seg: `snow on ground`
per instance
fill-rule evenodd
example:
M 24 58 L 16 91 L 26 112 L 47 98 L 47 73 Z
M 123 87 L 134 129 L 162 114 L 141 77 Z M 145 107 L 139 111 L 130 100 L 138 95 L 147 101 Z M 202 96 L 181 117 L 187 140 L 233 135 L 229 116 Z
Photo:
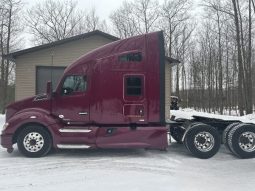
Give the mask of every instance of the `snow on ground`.
M 176 110 L 172 110 L 171 109 L 170 114 L 175 116 L 177 120 L 177 118 L 192 119 L 193 117 L 191 116 L 198 116 L 212 118 L 218 119 L 235 121 L 238 120 L 247 123 L 255 123 L 255 113 L 243 116 L 237 116 L 221 115 L 208 113 L 195 111 L 195 110 L 187 108 L 184 109 Z
M 0 129 L 2 129 L 3 124 L 4 126 L 5 119 L 5 115 L 1 115 L 0 113 Z
M 240 160 L 235 157 L 222 146 L 218 154 L 212 158 L 207 160 L 203 160 L 195 158 L 187 152 L 183 145 L 172 143 L 166 151 L 135 149 L 126 149 L 74 150 L 67 150 L 55 151 L 46 157 L 33 159 L 23 157 L 18 151 L 16 147 L 13 153 L 9 154 L 2 148 L 0 148 L 0 191 L 25 191 L 29 190 L 44 191 L 54 191 L 58 190 L 67 191 L 73 190 L 78 191 L 90 190 L 97 191 L 105 190 L 106 191 L 152 191 L 156 190 L 161 191 L 169 191 L 173 190 L 178 191 L 219 191 L 217 190 L 231 191 L 254 190 L 255 182 L 255 159 Z M 1 115 L 0 120 L 0 126 L 2 126 L 3 120 Z

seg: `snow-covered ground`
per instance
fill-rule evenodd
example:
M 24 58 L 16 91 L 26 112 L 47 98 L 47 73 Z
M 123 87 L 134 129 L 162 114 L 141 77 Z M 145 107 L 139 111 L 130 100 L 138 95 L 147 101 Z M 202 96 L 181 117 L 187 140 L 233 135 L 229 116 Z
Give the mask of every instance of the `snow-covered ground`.
M 68 150 L 56 151 L 45 157 L 32 159 L 23 157 L 16 148 L 12 154 L 8 154 L 3 148 L 0 148 L 0 191 L 25 191 L 29 190 L 44 191 L 69 190 L 82 191 L 86 190 L 125 191 L 148 191 L 153 190 L 164 191 L 220 191 L 218 190 L 230 191 L 255 190 L 255 159 L 250 159 L 244 160 L 238 159 L 231 154 L 223 147 L 220 149 L 219 153 L 212 158 L 207 160 L 203 160 L 195 158 L 188 153 L 183 145 L 174 143 L 169 146 L 168 151 L 146 150 L 139 149 L 137 150 L 130 149 L 126 150 L 121 149 L 95 150 Z M 4 121 L 0 116 L 0 127 Z M 185 111 L 182 115 L 187 115 Z
M 5 115 L 1 115 L 0 113 L 0 129 L 2 129 L 3 124 L 4 126 L 5 119 Z
M 245 123 L 255 123 L 255 113 L 243 116 L 238 116 L 220 115 L 214 114 L 202 112 L 198 112 L 192 109 L 187 108 L 185 109 L 176 110 L 172 110 L 171 109 L 170 114 L 175 116 L 177 118 L 175 119 L 180 118 L 190 119 L 194 118 L 191 116 L 199 116 L 211 118 L 226 120 L 233 120 L 233 121 L 237 120 L 241 121 Z

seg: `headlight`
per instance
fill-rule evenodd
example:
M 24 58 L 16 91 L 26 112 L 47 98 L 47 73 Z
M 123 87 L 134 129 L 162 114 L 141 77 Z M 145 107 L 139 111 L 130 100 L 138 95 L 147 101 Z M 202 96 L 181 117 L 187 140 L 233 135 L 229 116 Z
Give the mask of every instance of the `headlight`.
M 8 127 L 9 123 L 5 123 L 2 129 L 3 132 L 7 127 Z

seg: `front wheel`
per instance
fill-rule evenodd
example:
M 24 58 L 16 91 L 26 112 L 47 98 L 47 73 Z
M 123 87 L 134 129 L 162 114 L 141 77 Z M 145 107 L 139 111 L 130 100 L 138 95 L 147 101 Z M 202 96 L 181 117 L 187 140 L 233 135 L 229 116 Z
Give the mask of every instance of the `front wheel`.
M 220 137 L 217 130 L 213 127 L 202 123 L 196 123 L 198 124 L 194 125 L 187 129 L 186 135 L 184 141 L 184 143 L 188 150 L 195 156 L 202 159 L 206 159 L 210 158 L 215 155 L 218 151 L 220 147 L 221 142 Z
M 46 131 L 43 127 L 35 125 L 34 126 L 32 125 L 33 126 L 28 126 L 23 129 L 18 136 L 17 143 L 19 151 L 24 155 L 28 157 L 41 157 L 46 155 L 50 150 L 52 146 L 52 140 L 50 135 L 47 130 Z

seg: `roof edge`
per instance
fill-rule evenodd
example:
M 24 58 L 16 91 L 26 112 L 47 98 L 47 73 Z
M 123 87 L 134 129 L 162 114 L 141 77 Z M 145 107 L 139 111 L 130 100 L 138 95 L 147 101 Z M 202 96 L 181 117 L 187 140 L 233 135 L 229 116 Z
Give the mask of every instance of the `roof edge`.
M 4 55 L 4 57 L 7 57 L 12 60 L 15 60 L 16 57 L 29 53 L 37 51 L 48 48 L 58 45 L 60 45 L 69 42 L 77 40 L 84 38 L 87 38 L 94 35 L 100 35 L 106 38 L 114 41 L 119 40 L 119 38 L 110 34 L 103 32 L 99 30 L 95 30 L 90 32 L 89 32 L 74 36 L 60 40 L 45 44 L 29 48 L 25 49 L 10 53 L 8 55 Z

